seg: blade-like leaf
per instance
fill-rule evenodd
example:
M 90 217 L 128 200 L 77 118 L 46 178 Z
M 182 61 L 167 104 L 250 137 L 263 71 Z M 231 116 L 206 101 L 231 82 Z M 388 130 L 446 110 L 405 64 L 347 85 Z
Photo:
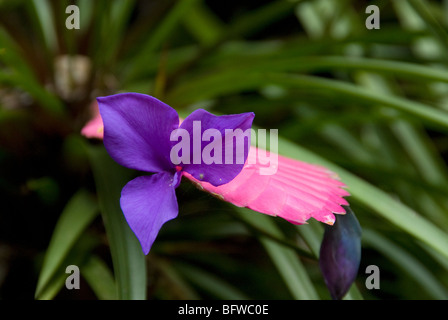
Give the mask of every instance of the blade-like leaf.
M 385 192 L 340 167 L 305 149 L 283 139 L 279 139 L 279 153 L 300 160 L 318 164 L 325 166 L 339 175 L 344 183 L 348 186 L 348 190 L 354 199 L 365 206 L 369 208 L 379 216 L 391 222 L 397 226 L 433 248 L 448 258 L 448 235 L 437 227 L 414 211 Z
M 39 83 L 34 72 L 22 53 L 21 49 L 8 32 L 0 25 L 0 46 L 1 50 L 0 55 L 0 60 L 5 66 L 4 68 L 0 68 L 0 83 L 19 88 L 29 93 L 39 104 L 42 109 L 55 116 L 63 116 L 65 111 L 64 107 L 60 100 L 53 94 L 48 91 L 44 86 Z
M 96 202 L 90 194 L 85 191 L 81 190 L 72 197 L 61 215 L 55 228 L 48 248 L 45 255 L 35 294 L 36 298 L 40 298 L 45 287 L 61 265 L 62 262 L 68 254 L 73 246 L 78 240 L 80 236 L 98 214 L 98 207 Z
M 169 38 L 169 36 L 178 25 L 184 15 L 186 15 L 193 5 L 200 0 L 184 0 L 182 1 L 176 1 L 174 6 L 163 19 L 155 29 L 147 38 L 145 42 L 140 49 L 138 55 L 133 59 L 128 77 L 132 78 L 144 69 L 148 61 L 150 54 L 161 47 Z
M 34 9 L 36 16 L 38 25 L 41 30 L 45 44 L 48 50 L 52 52 L 56 49 L 57 41 L 56 31 L 55 25 L 52 14 L 51 8 L 49 2 L 46 0 L 33 0 L 29 1 L 29 5 Z
M 112 272 L 110 270 L 103 260 L 96 256 L 90 256 L 88 260 L 81 266 L 82 275 L 86 280 L 95 293 L 98 298 L 102 300 L 112 300 L 116 299 L 116 292 L 117 294 L 115 283 Z
M 124 185 L 130 178 L 130 172 L 117 164 L 110 158 L 103 146 L 89 146 L 88 149 L 96 184 L 100 207 L 106 230 L 109 241 L 118 293 L 117 292 L 118 299 L 133 300 L 139 300 L 146 299 L 146 265 L 145 258 L 140 245 L 137 239 L 127 223 L 121 210 L 119 201 L 121 190 Z
M 380 234 L 372 230 L 366 230 L 364 236 L 366 245 L 374 248 L 396 263 L 397 267 L 401 268 L 403 273 L 407 273 L 412 278 L 435 299 L 441 299 L 445 300 L 448 299 L 448 291 L 443 286 L 437 278 L 436 279 L 429 269 L 415 257 L 404 249 L 397 245 Z
M 406 99 L 398 96 L 390 95 L 379 95 L 374 91 L 370 90 L 339 80 L 331 80 L 313 76 L 292 75 L 282 74 L 260 73 L 255 72 L 235 77 L 235 74 L 229 73 L 218 74 L 206 79 L 204 78 L 195 83 L 191 82 L 184 86 L 176 89 L 167 98 L 172 105 L 184 105 L 189 102 L 191 103 L 212 98 L 218 96 L 246 90 L 259 88 L 265 85 L 270 85 L 275 84 L 291 88 L 304 90 L 314 90 L 340 96 L 349 97 L 351 100 L 370 105 L 383 105 L 400 111 L 407 115 L 412 116 L 438 129 L 448 132 L 448 113 L 442 110 L 430 107 L 422 103 Z
M 95 238 L 84 233 L 73 246 L 55 270 L 51 277 L 40 291 L 36 299 L 43 300 L 52 300 L 62 290 L 67 279 L 70 274 L 66 272 L 66 268 L 73 265 L 77 266 L 80 272 L 80 276 L 83 277 L 84 273 L 84 263 L 89 257 L 92 251 L 98 244 L 98 240 Z
M 260 241 L 264 246 L 272 261 L 277 268 L 285 283 L 290 290 L 291 294 L 295 299 L 306 300 L 318 299 L 317 293 L 303 265 L 294 249 L 285 246 L 276 241 L 261 235 Z M 271 217 L 260 214 L 256 214 L 251 210 L 244 208 L 238 208 L 237 211 L 239 214 L 240 218 L 252 225 L 254 225 L 279 239 L 284 237 L 273 221 Z
M 198 287 L 199 287 L 203 290 L 205 290 L 214 296 L 220 299 L 229 300 L 247 300 L 248 298 L 245 294 L 241 292 L 230 284 L 226 282 L 222 279 L 196 266 L 184 263 L 176 263 L 174 267 L 180 274 Z

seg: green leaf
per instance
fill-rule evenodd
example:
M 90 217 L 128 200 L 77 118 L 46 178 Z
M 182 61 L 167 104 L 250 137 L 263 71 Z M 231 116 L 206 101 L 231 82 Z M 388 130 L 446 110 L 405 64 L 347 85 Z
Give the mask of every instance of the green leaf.
M 443 231 L 416 212 L 394 198 L 390 195 L 346 170 L 305 149 L 283 139 L 279 138 L 279 153 L 299 160 L 322 165 L 337 173 L 343 182 L 348 186 L 348 190 L 353 198 L 358 202 L 369 208 L 379 216 L 389 221 L 404 231 L 425 243 L 448 258 L 448 237 L 447 233 Z M 350 196 L 347 201 L 350 201 Z
M 106 1 L 107 7 L 97 10 L 101 16 L 102 22 L 100 33 L 97 33 L 97 42 L 101 44 L 101 49 L 95 50 L 95 61 L 98 68 L 107 67 L 107 69 L 112 68 L 117 62 L 122 45 L 124 41 L 129 20 L 135 6 L 135 0 L 122 0 L 118 1 Z M 88 1 L 83 4 L 88 13 L 92 12 L 92 1 Z M 111 34 L 115 35 L 113 37 L 107 36 Z M 99 18 L 97 13 L 95 19 Z
M 30 6 L 35 14 L 37 19 L 37 24 L 43 36 L 44 41 L 48 51 L 53 52 L 55 51 L 57 44 L 57 39 L 56 30 L 51 8 L 48 0 L 32 0 L 28 2 Z
M 284 238 L 282 234 L 277 232 L 271 233 L 272 229 L 272 226 L 263 222 L 263 220 L 251 219 L 247 219 L 244 215 L 238 214 L 234 214 L 233 216 L 240 221 L 244 223 L 245 227 L 258 236 L 267 238 L 279 244 L 292 249 L 301 256 L 311 259 L 316 259 L 318 255 L 316 255 L 313 249 L 309 250 L 298 245 L 294 242 Z
M 66 268 L 71 265 L 79 266 L 80 276 L 83 277 L 84 273 L 84 264 L 91 256 L 94 247 L 98 245 L 97 239 L 85 233 L 74 245 L 61 263 L 55 271 L 52 277 L 41 291 L 37 299 L 42 300 L 51 300 L 59 293 L 64 286 L 66 279 L 70 274 L 66 273 Z
M 216 42 L 219 37 L 223 32 L 224 28 L 222 24 L 219 20 L 203 3 L 197 2 L 193 6 L 188 15 L 183 16 L 183 23 L 194 36 L 205 46 L 211 45 Z
M 112 273 L 106 264 L 97 256 L 94 255 L 89 257 L 88 261 L 83 264 L 80 270 L 82 270 L 82 275 L 86 280 L 95 293 L 98 298 L 102 300 L 115 300 L 117 291 L 116 290 L 115 281 Z
M 222 279 L 202 269 L 191 264 L 182 263 L 178 262 L 173 266 L 184 278 L 188 279 L 191 283 L 200 288 L 208 292 L 214 296 L 220 299 L 229 300 L 247 300 L 248 298 L 246 295 Z
M 80 236 L 98 214 L 98 207 L 96 202 L 88 192 L 81 190 L 72 197 L 62 213 L 56 225 L 48 248 L 45 254 L 41 271 L 39 277 L 35 295 L 37 299 L 41 298 L 44 289 L 56 272 L 61 266 L 62 261 L 66 258 L 73 246 L 78 241 Z
M 252 34 L 273 22 L 282 18 L 289 14 L 292 14 L 295 6 L 304 0 L 296 0 L 290 1 L 279 0 L 275 1 L 272 1 L 241 16 L 233 22 L 224 35 L 223 36 L 225 40 L 239 36 L 246 36 Z
M 319 298 L 315 289 L 308 275 L 306 270 L 294 249 L 285 246 L 279 242 L 263 236 L 259 236 L 260 241 L 265 248 L 272 261 L 277 268 L 285 283 L 289 289 L 294 299 L 304 300 L 315 299 Z M 283 234 L 275 224 L 272 217 L 256 213 L 251 210 L 244 208 L 237 208 L 240 218 L 249 223 L 257 226 L 268 233 L 273 235 L 277 238 L 284 238 Z
M 94 174 L 101 211 L 109 241 L 118 293 L 117 294 L 118 299 L 131 300 L 141 300 L 146 299 L 146 286 L 147 286 L 145 257 L 142 251 L 140 244 L 132 231 L 128 225 L 121 210 L 119 202 L 122 188 L 131 178 L 130 171 L 115 163 L 110 157 L 103 146 L 88 146 L 88 152 Z
M 448 299 L 448 292 L 439 281 L 424 264 L 417 260 L 418 259 L 380 234 L 372 230 L 365 230 L 363 237 L 366 244 L 367 245 L 374 248 L 390 259 L 392 261 L 400 268 L 412 278 L 429 294 L 435 299 L 440 299 L 444 300 Z
M 0 26 L 0 62 L 4 63 L 5 67 L 0 69 L 0 83 L 19 88 L 29 93 L 39 104 L 42 109 L 56 116 L 64 116 L 64 106 L 58 98 L 47 90 L 38 81 L 34 72 L 27 62 L 22 53 L 21 49 L 8 32 L 4 28 Z
M 223 95 L 262 87 L 262 86 L 275 84 L 291 88 L 312 91 L 319 93 L 325 92 L 342 97 L 347 97 L 354 101 L 360 102 L 371 105 L 380 105 L 389 107 L 403 112 L 408 115 L 420 119 L 426 123 L 444 131 L 448 133 L 448 112 L 434 108 L 418 102 L 392 95 L 379 95 L 374 91 L 342 81 L 325 79 L 320 77 L 282 74 L 260 73 L 241 74 L 237 77 L 231 73 L 223 73 L 203 78 L 195 83 L 190 81 L 185 85 L 173 91 L 167 99 L 173 105 L 190 103 L 213 98 Z
M 148 62 L 148 58 L 152 53 L 160 48 L 169 38 L 169 36 L 179 24 L 181 20 L 199 0 L 177 0 L 174 6 L 163 19 L 156 28 L 152 31 L 150 35 L 146 37 L 147 39 L 140 49 L 138 54 L 132 61 L 127 80 L 134 78 L 138 73 L 145 69 L 145 67 Z
M 415 12 L 420 16 L 425 23 L 426 27 L 430 30 L 433 36 L 433 39 L 437 39 L 444 47 L 446 51 L 448 48 L 448 34 L 445 29 L 433 15 L 432 15 L 424 1 L 418 0 L 409 0 L 410 5 L 414 8 Z

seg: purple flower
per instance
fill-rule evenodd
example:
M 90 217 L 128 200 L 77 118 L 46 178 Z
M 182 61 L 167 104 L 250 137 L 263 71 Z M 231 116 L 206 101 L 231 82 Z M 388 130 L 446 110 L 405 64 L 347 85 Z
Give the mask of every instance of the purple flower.
M 124 93 L 97 99 L 104 124 L 104 145 L 111 157 L 120 165 L 136 170 L 156 173 L 138 177 L 126 184 L 121 193 L 120 205 L 129 225 L 139 240 L 144 253 L 148 253 L 162 225 L 178 215 L 178 206 L 175 190 L 179 185 L 184 171 L 201 181 L 207 182 L 215 186 L 226 184 L 235 178 L 243 168 L 249 150 L 250 136 L 245 140 L 243 148 L 232 142 L 229 150 L 229 142 L 235 139 L 225 139 L 231 131 L 239 129 L 245 132 L 250 129 L 255 114 L 247 113 L 232 115 L 216 116 L 202 109 L 194 111 L 181 124 L 177 112 L 169 106 L 153 97 L 135 93 Z M 219 132 L 222 136 L 221 140 L 203 139 L 187 143 L 179 156 L 192 155 L 193 160 L 175 164 L 172 160 L 172 151 L 174 146 L 179 146 L 179 135 L 172 134 L 181 131 L 189 136 L 202 138 L 208 129 L 213 129 L 214 133 Z M 210 151 L 209 144 L 218 142 L 221 149 L 222 161 L 207 162 L 197 161 L 198 151 L 201 155 L 205 148 Z M 224 160 L 226 150 L 230 151 L 235 158 L 241 155 L 243 149 L 244 161 L 234 161 L 230 164 Z

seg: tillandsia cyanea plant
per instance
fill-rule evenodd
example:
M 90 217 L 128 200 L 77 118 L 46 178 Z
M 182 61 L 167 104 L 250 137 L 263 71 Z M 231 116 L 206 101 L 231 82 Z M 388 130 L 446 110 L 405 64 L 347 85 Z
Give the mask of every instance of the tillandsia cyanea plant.
M 320 266 L 333 299 L 339 299 L 343 297 L 355 279 L 360 261 L 360 227 L 344 196 L 349 196 L 337 175 L 323 167 L 276 155 L 271 174 L 262 173 L 268 161 L 272 161 L 271 153 L 250 145 L 250 131 L 255 114 L 251 113 L 217 116 L 201 109 L 195 111 L 182 121 L 174 109 L 153 97 L 136 93 L 123 93 L 97 99 L 99 110 L 91 121 L 83 128 L 82 133 L 86 137 L 104 139 L 105 148 L 114 160 L 125 167 L 155 174 L 150 176 L 140 176 L 126 184 L 121 193 L 120 204 L 126 220 L 140 242 L 144 253 L 148 254 L 162 224 L 178 216 L 178 205 L 175 192 L 183 176 L 195 183 L 199 188 L 239 207 L 246 207 L 258 212 L 280 217 L 294 224 L 305 224 L 308 219 L 313 218 L 328 225 L 323 240 L 320 253 Z M 179 148 L 179 140 L 183 143 Z

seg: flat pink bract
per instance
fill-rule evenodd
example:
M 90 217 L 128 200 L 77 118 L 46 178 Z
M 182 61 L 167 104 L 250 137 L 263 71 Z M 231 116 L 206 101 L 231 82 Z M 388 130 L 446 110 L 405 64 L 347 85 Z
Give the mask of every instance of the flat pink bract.
M 246 165 L 237 177 L 227 184 L 215 187 L 208 183 L 199 181 L 187 173 L 183 174 L 199 187 L 223 200 L 240 207 L 246 207 L 262 213 L 283 218 L 294 224 L 304 224 L 309 218 L 313 218 L 324 223 L 332 225 L 335 221 L 335 214 L 345 214 L 345 209 L 340 205 L 349 205 L 343 197 L 348 196 L 348 192 L 343 188 L 344 184 L 338 180 L 336 174 L 322 167 L 287 158 L 282 156 L 278 156 L 277 171 L 274 175 L 261 175 L 259 169 L 264 166 L 259 163 L 266 163 L 265 152 L 259 153 L 257 147 L 251 147 Z

